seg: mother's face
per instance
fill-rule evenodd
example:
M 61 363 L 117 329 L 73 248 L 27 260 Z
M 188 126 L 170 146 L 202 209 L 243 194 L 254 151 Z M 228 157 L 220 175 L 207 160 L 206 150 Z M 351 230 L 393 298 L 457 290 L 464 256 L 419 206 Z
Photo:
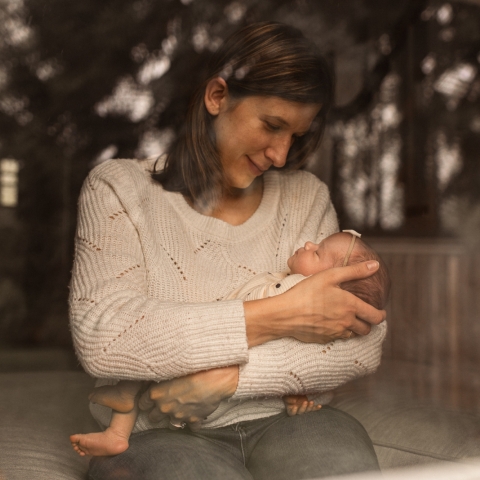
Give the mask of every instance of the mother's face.
M 295 139 L 307 133 L 320 108 L 319 104 L 307 104 L 289 101 L 277 97 L 251 96 L 238 100 L 231 99 L 228 94 L 228 88 L 222 78 L 211 81 L 205 95 L 205 104 L 207 109 L 214 117 L 214 129 L 216 137 L 216 144 L 229 187 L 244 189 L 249 187 L 253 181 L 272 166 L 281 167 L 285 164 L 289 150 Z

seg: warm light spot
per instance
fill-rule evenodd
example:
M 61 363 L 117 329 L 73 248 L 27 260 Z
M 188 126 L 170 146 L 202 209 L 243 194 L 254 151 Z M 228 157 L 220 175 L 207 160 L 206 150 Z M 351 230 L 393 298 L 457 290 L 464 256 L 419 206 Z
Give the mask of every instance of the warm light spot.
M 19 161 L 12 159 L 2 159 L 0 162 L 0 205 L 7 207 L 15 207 L 18 202 L 18 183 Z
M 436 140 L 436 148 L 435 159 L 438 184 L 440 191 L 444 190 L 451 180 L 461 169 L 463 164 L 461 154 L 460 147 L 457 141 L 449 142 L 444 132 L 438 132 Z
M 112 114 L 122 115 L 126 116 L 133 122 L 138 122 L 144 119 L 150 112 L 153 106 L 154 102 L 153 94 L 149 88 L 140 85 L 135 82 L 133 78 L 128 76 L 121 79 L 117 84 L 111 96 L 105 98 L 95 106 L 96 113 L 103 117 Z

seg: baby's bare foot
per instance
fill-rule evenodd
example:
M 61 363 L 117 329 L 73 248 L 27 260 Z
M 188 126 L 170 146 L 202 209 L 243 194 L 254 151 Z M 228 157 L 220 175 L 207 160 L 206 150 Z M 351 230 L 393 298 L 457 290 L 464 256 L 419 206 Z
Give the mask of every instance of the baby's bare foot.
M 88 397 L 91 402 L 109 407 L 121 413 L 128 413 L 134 408 L 135 402 L 135 398 L 141 386 L 141 382 L 133 381 L 121 381 L 115 385 L 107 385 L 99 387 L 96 387 Z
M 70 439 L 73 449 L 81 456 L 89 455 L 96 456 L 110 456 L 119 454 L 127 450 L 129 445 L 127 439 L 119 436 L 108 429 L 103 432 L 71 435 Z

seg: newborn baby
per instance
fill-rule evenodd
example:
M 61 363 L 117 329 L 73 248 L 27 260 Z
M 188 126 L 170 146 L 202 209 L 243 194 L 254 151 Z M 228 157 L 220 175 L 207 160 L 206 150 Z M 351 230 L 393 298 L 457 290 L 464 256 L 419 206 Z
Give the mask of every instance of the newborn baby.
M 355 264 L 369 260 L 379 261 L 380 267 L 375 274 L 365 279 L 349 281 L 340 285 L 342 289 L 347 290 L 378 309 L 384 308 L 389 292 L 390 282 L 385 264 L 374 250 L 360 240 L 360 234 L 351 230 L 345 230 L 328 237 L 318 244 L 306 242 L 305 246 L 298 249 L 287 261 L 288 270 L 277 273 L 263 273 L 255 276 L 243 286 L 233 291 L 225 300 L 232 299 L 254 300 L 280 294 L 291 288 L 306 277 L 327 269 Z M 148 386 L 148 382 L 123 380 L 114 385 L 108 385 L 96 388 L 89 397 L 91 401 L 113 409 L 110 425 L 104 432 L 71 435 L 70 440 L 73 447 L 81 456 L 88 455 L 102 456 L 120 454 L 128 448 L 128 441 L 137 417 L 139 392 Z M 332 397 L 330 391 L 312 395 L 291 395 L 284 397 L 287 414 L 292 415 L 306 413 L 321 408 L 321 403 L 327 403 Z M 179 425 L 182 429 L 186 424 Z
M 287 261 L 288 270 L 274 273 L 269 272 L 258 274 L 245 284 L 232 292 L 226 299 L 233 299 L 254 300 L 273 296 L 282 293 L 291 288 L 306 277 L 327 269 L 351 265 L 365 261 L 372 260 L 379 261 L 380 267 L 373 276 L 363 279 L 346 282 L 340 285 L 342 289 L 346 290 L 379 309 L 384 309 L 390 288 L 390 281 L 385 263 L 373 249 L 360 239 L 361 235 L 352 230 L 345 230 L 329 236 L 318 244 L 311 242 L 306 242 L 305 246 L 298 249 Z M 333 395 L 330 391 L 311 395 L 291 395 L 284 397 L 287 413 L 291 415 L 309 412 L 321 408 L 321 404 L 329 403 Z M 352 331 L 349 338 L 355 335 Z

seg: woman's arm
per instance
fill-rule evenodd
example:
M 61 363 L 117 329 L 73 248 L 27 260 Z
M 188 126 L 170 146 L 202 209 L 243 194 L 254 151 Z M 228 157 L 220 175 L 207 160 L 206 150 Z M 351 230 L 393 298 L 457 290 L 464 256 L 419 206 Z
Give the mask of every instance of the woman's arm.
M 138 178 L 116 162 L 108 162 L 91 172 L 83 187 L 79 202 L 78 224 L 70 296 L 70 325 L 77 354 L 86 371 L 94 377 L 126 379 L 164 380 L 182 376 L 202 370 L 244 363 L 249 359 L 243 305 L 240 300 L 199 304 L 162 300 L 148 295 L 147 268 L 142 244 L 132 218 L 138 223 L 142 210 L 134 207 L 141 202 L 137 190 L 133 191 L 130 185 L 144 180 L 144 173 Z M 129 179 L 119 185 L 118 177 Z M 149 280 L 160 282 L 165 279 L 155 278 Z
M 286 338 L 255 347 L 250 350 L 249 363 L 240 366 L 237 390 L 231 399 L 250 398 L 263 395 L 268 396 L 282 396 L 290 394 L 303 394 L 330 390 L 356 378 L 373 373 L 379 367 L 381 356 L 382 346 L 386 333 L 386 324 L 384 321 L 381 325 L 373 326 L 369 335 L 356 337 L 349 340 L 339 340 L 325 344 L 306 344 L 292 338 Z

